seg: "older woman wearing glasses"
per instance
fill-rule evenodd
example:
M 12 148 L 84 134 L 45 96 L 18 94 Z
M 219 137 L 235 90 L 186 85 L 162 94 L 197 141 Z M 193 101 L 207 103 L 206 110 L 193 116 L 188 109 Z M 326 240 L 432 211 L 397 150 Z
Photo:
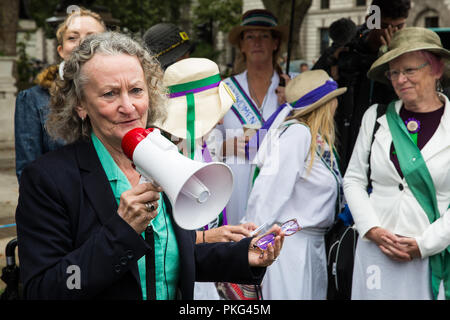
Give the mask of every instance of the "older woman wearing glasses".
M 354 218 L 356 227 L 362 239 L 357 245 L 355 257 L 352 292 L 352 299 L 415 299 L 450 298 L 450 150 L 450 107 L 448 98 L 440 92 L 440 81 L 448 79 L 449 73 L 444 69 L 450 58 L 450 52 L 444 49 L 437 34 L 425 28 L 405 28 L 395 34 L 389 46 L 389 50 L 373 64 L 368 74 L 369 78 L 379 81 L 391 83 L 399 99 L 386 106 L 373 106 L 366 112 L 344 181 L 345 195 Z M 372 193 L 367 192 L 368 185 L 372 185 Z

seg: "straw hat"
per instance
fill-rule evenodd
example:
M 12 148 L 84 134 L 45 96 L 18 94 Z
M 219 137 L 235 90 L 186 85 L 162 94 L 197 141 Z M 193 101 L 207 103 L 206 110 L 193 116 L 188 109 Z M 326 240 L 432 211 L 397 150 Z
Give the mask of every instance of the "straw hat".
M 297 76 L 287 83 L 285 91 L 286 98 L 289 103 L 294 109 L 295 116 L 309 113 L 336 97 L 346 92 L 348 88 L 344 87 L 339 89 L 337 83 L 324 71 L 319 69 L 317 70 L 305 71 Z
M 176 25 L 169 23 L 159 23 L 149 28 L 145 33 L 143 37 L 144 45 L 158 60 L 163 68 L 166 68 L 188 52 L 192 51 L 193 47 L 186 32 L 181 31 Z
M 210 131 L 221 119 L 230 108 L 235 101 L 235 97 L 226 84 L 222 82 L 217 64 L 210 60 L 205 58 L 188 58 L 179 61 L 173 64 L 166 69 L 163 79 L 163 84 L 169 88 L 170 96 L 169 102 L 167 108 L 167 119 L 162 123 L 156 121 L 155 125 L 165 131 L 179 138 L 186 139 L 187 135 L 187 130 L 188 106 L 193 105 L 192 112 L 189 117 L 195 116 L 194 126 L 195 128 L 195 139 L 202 137 Z
M 409 27 L 400 30 L 395 33 L 390 43 L 386 52 L 373 63 L 367 75 L 371 79 L 384 83 L 390 84 L 390 81 L 385 77 L 385 73 L 389 68 L 389 62 L 405 53 L 421 50 L 429 51 L 439 56 L 444 59 L 446 64 L 450 61 L 450 51 L 443 48 L 440 38 L 436 33 L 428 29 L 419 27 Z M 450 71 L 447 66 L 445 70 L 444 77 L 449 79 L 450 75 Z
M 277 31 L 281 36 L 281 42 L 286 41 L 288 37 L 288 26 L 278 26 L 278 20 L 270 11 L 262 9 L 257 9 L 255 10 L 249 10 L 243 14 L 241 24 L 238 26 L 233 27 L 229 33 L 229 42 L 233 45 L 237 47 L 239 46 L 240 36 L 243 31 L 250 30 L 261 30 L 259 29 L 272 30 Z

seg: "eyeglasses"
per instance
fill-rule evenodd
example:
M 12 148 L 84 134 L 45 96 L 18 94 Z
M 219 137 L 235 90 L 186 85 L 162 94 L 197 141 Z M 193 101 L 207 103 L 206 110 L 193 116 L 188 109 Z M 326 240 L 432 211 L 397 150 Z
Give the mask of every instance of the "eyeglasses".
M 414 77 L 417 73 L 417 71 L 425 67 L 430 63 L 427 62 L 415 68 L 408 68 L 401 71 L 397 70 L 389 70 L 385 72 L 385 75 L 389 80 L 394 81 L 398 80 L 398 79 L 401 73 L 409 79 Z
M 301 229 L 301 228 L 296 219 L 291 219 L 281 225 L 281 229 L 285 234 L 285 236 L 290 236 L 294 234 Z M 274 233 L 270 233 L 268 234 L 263 236 L 259 239 L 258 239 L 254 245 L 254 247 L 257 247 L 263 250 L 267 250 L 269 243 L 273 246 L 275 239 L 276 235 Z

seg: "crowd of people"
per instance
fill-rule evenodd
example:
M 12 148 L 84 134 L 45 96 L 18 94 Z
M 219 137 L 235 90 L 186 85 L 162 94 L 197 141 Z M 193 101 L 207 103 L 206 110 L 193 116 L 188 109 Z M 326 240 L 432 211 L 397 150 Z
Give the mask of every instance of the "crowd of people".
M 123 299 L 142 300 L 204 299 L 327 300 L 328 268 L 325 237 L 344 208 L 349 208 L 360 238 L 357 243 L 351 282 L 351 299 L 450 299 L 450 105 L 441 87 L 449 77 L 450 50 L 444 49 L 438 35 L 429 29 L 405 26 L 410 0 L 372 0 L 381 9 L 381 30 L 357 25 L 345 18 L 337 20 L 329 30 L 334 43 L 311 69 L 305 64 L 300 73 L 285 74 L 279 65 L 281 52 L 288 38 L 288 27 L 282 26 L 271 12 L 261 9 L 244 12 L 239 25 L 232 28 L 227 38 L 237 52 L 231 77 L 222 78 L 217 64 L 206 58 L 190 58 L 195 46 L 186 32 L 173 23 L 159 23 L 146 31 L 140 43 L 121 33 L 108 31 L 100 16 L 86 8 L 69 14 L 57 30 L 58 53 L 63 62 L 42 72 L 37 85 L 18 94 L 15 115 L 16 171 L 20 186 L 16 218 L 21 277 L 24 299 Z M 122 148 L 122 139 L 131 129 L 157 128 L 187 157 L 198 162 L 222 161 L 233 171 L 234 187 L 228 203 L 210 222 L 196 230 L 186 230 L 177 225 L 170 198 L 158 184 L 141 180 L 141 174 Z M 68 286 L 69 268 L 78 267 L 80 278 L 76 285 Z

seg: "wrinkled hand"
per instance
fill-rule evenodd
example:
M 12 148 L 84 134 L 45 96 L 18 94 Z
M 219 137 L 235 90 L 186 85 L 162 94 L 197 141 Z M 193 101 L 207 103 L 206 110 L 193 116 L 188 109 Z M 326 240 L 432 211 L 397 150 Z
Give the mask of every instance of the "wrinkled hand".
M 252 239 L 249 250 L 248 259 L 249 257 L 249 265 L 252 267 L 266 267 L 271 265 L 276 259 L 279 255 L 284 241 L 284 233 L 278 225 L 274 225 L 267 233 L 273 233 L 276 235 L 274 245 L 269 244 L 267 250 L 262 250 L 253 246 L 260 237 Z
M 119 216 L 123 219 L 139 234 L 143 232 L 153 218 L 155 218 L 157 214 L 157 202 L 160 198 L 159 193 L 162 192 L 162 188 L 154 186 L 152 183 L 142 183 L 122 193 L 119 204 L 118 211 Z M 155 210 L 148 212 L 145 204 L 149 202 L 155 206 Z
M 402 262 L 411 261 L 416 253 L 414 248 L 412 242 L 405 239 L 412 239 L 417 247 L 414 239 L 401 237 L 394 234 L 385 229 L 378 227 L 374 227 L 367 232 L 366 235 L 367 238 L 377 244 L 381 251 L 387 256 L 392 259 L 396 261 Z
M 251 232 L 256 229 L 256 225 L 252 223 L 245 223 L 247 224 L 235 225 L 226 225 L 216 228 L 210 229 L 205 231 L 205 242 L 228 242 L 232 241 L 237 242 L 241 240 L 246 237 L 249 237 Z
M 414 238 L 408 237 L 400 237 L 400 238 L 398 242 L 399 245 L 403 246 L 404 251 L 409 254 L 412 258 L 421 258 L 421 254 L 417 242 Z

